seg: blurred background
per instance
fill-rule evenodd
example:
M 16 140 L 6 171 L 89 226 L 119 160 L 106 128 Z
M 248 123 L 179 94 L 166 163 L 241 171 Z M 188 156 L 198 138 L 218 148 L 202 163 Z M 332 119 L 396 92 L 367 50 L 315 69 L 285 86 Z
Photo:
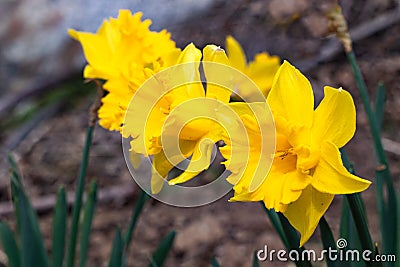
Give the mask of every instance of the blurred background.
M 95 86 L 83 83 L 82 72 L 85 62 L 80 45 L 66 34 L 68 28 L 94 32 L 105 18 L 118 16 L 118 9 L 125 8 L 135 11 L 143 11 L 145 17 L 153 20 L 152 30 L 168 29 L 180 48 L 193 41 L 199 47 L 212 43 L 224 47 L 226 35 L 233 35 L 242 45 L 250 61 L 256 53 L 266 51 L 289 61 L 297 67 L 311 80 L 317 99 L 321 99 L 324 85 L 341 86 L 352 93 L 357 107 L 358 125 L 356 135 L 346 147 L 358 175 L 373 181 L 375 165 L 371 139 L 366 118 L 349 64 L 338 42 L 329 33 L 325 14 L 336 1 L 278 0 L 165 0 L 128 1 L 86 0 L 1 0 L 0 8 L 0 218 L 13 221 L 9 190 L 9 173 L 4 154 L 10 151 L 15 155 L 24 177 L 24 184 L 40 216 L 42 233 L 49 239 L 53 204 L 52 197 L 60 185 L 64 185 L 71 196 L 74 190 L 83 146 L 88 116 L 87 111 L 95 96 Z M 250 266 L 253 251 L 267 245 L 271 250 L 284 248 L 259 203 L 228 203 L 229 195 L 207 206 L 196 208 L 177 208 L 152 200 L 146 206 L 135 232 L 128 266 L 142 266 L 147 264 L 149 256 L 164 235 L 173 228 L 177 231 L 177 239 L 165 266 L 208 266 L 212 256 L 216 256 L 222 266 Z M 354 48 L 373 100 L 378 82 L 382 81 L 388 90 L 383 130 L 384 144 L 389 157 L 394 178 L 398 185 L 400 170 L 400 36 L 400 6 L 397 0 L 340 1 L 354 44 Z M 96 179 L 100 186 L 99 204 L 96 211 L 89 251 L 89 266 L 105 266 L 109 255 L 115 226 L 125 227 L 140 192 L 131 177 L 124 161 L 119 133 L 107 131 L 96 126 L 88 171 L 88 180 Z M 363 194 L 367 208 L 373 240 L 379 242 L 377 226 L 374 185 Z M 338 195 L 326 215 L 337 237 L 341 199 Z M 321 248 L 317 230 L 306 248 Z M 267 265 L 284 266 L 289 264 L 276 262 Z M 0 252 L 0 267 L 5 256 Z

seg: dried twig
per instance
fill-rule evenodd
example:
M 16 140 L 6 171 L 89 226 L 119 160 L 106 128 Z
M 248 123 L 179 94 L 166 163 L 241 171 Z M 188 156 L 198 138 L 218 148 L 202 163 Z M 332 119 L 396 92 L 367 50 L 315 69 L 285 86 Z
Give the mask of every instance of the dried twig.
M 97 90 L 95 99 L 89 110 L 89 120 L 88 122 L 89 126 L 94 126 L 96 123 L 98 116 L 98 111 L 101 106 L 102 105 L 101 100 L 104 94 L 103 86 L 102 85 L 100 81 L 95 79 L 88 79 L 90 80 L 86 80 L 86 82 L 90 82 L 93 81 L 96 85 Z
M 384 30 L 397 23 L 400 22 L 400 6 L 379 16 L 349 30 L 350 35 L 353 42 L 355 43 L 373 35 L 380 31 Z M 319 54 L 312 58 L 303 61 L 298 64 L 303 71 L 307 71 L 315 67 L 320 63 L 328 61 L 332 59 L 344 50 L 339 41 L 333 39 L 320 50 Z
M 395 154 L 399 156 L 400 156 L 400 143 L 396 142 L 386 138 L 382 138 L 382 144 L 385 151 Z

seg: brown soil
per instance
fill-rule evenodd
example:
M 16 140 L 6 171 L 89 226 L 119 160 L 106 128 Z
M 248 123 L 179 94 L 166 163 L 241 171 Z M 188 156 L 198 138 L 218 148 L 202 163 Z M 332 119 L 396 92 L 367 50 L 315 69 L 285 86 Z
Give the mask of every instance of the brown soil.
M 146 266 L 152 252 L 163 236 L 172 229 L 177 230 L 177 238 L 165 266 L 210 266 L 210 260 L 214 255 L 222 266 L 250 266 L 254 250 L 261 249 L 266 245 L 271 249 L 280 249 L 284 247 L 259 203 L 228 203 L 229 195 L 207 206 L 196 208 L 175 208 L 151 199 L 146 205 L 135 231 L 129 257 L 128 266 Z M 224 45 L 225 36 L 229 33 L 239 40 L 250 58 L 257 52 L 266 51 L 278 55 L 294 64 L 314 57 L 330 39 L 326 37 L 323 13 L 327 6 L 312 5 L 312 1 L 281 1 L 289 4 L 283 8 L 279 1 L 219 0 L 207 15 L 195 17 L 185 25 L 176 25 L 169 29 L 181 48 L 193 40 L 199 48 L 208 43 Z M 24 183 L 32 199 L 45 195 L 54 194 L 60 185 L 65 184 L 68 192 L 74 190 L 84 139 L 88 105 L 93 99 L 86 97 L 51 118 L 39 124 L 14 151 L 24 176 Z M 122 201 L 112 201 L 97 207 L 90 246 L 88 266 L 106 266 L 116 225 L 126 228 L 139 192 L 124 162 L 119 134 L 96 127 L 87 178 L 97 180 L 102 190 L 114 185 L 130 183 L 135 189 L 134 195 Z M 400 137 L 398 133 L 400 108 L 400 52 L 399 47 L 400 25 L 393 25 L 365 39 L 358 41 L 354 47 L 373 99 L 378 81 L 383 81 L 388 89 L 384 125 L 384 136 L 399 143 Z M 312 81 L 317 96 L 321 97 L 323 85 L 340 86 L 349 90 L 355 98 L 358 114 L 358 127 L 356 135 L 346 148 L 359 175 L 374 182 L 374 157 L 365 113 L 349 65 L 341 52 L 335 59 L 312 68 L 305 73 Z M 345 2 L 343 8 L 351 28 L 391 10 L 395 6 L 394 1 L 355 1 Z M 363 195 L 367 208 L 373 239 L 379 243 L 379 235 L 373 184 Z M 337 196 L 326 215 L 337 238 L 338 234 L 341 196 Z M 41 227 L 45 236 L 49 239 L 52 213 L 40 214 Z M 393 175 L 398 184 L 400 170 L 399 155 L 389 154 Z M 9 200 L 8 177 L 0 180 L 0 200 L 5 201 Z M 307 248 L 320 248 L 319 234 L 317 230 L 315 234 L 307 244 Z M 275 262 L 268 266 L 287 266 L 291 264 Z M 2 176 L 8 176 L 5 165 L 2 161 Z M 267 262 L 260 265 L 267 266 Z

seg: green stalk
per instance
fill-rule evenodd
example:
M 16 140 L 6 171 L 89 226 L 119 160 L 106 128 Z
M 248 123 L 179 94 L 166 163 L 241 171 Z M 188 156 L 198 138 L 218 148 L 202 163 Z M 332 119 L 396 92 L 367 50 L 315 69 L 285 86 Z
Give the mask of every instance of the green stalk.
M 258 250 L 254 251 L 253 256 L 252 267 L 259 267 L 259 263 L 257 255 L 257 251 Z
M 380 131 L 378 124 L 377 119 L 372 109 L 370 100 L 368 92 L 365 83 L 358 65 L 356 60 L 354 52 L 348 52 L 347 56 L 353 71 L 357 85 L 359 89 L 365 110 L 367 114 L 368 119 L 373 140 L 375 149 L 377 154 L 377 159 L 379 164 L 385 165 L 386 168 L 388 168 L 388 162 L 381 142 Z
M 304 250 L 304 247 L 299 247 L 300 241 L 300 240 L 299 236 L 297 232 L 282 213 L 279 212 L 278 215 L 283 229 L 286 237 L 288 241 L 290 249 L 288 250 L 297 250 L 300 256 L 301 255 Z M 296 261 L 295 263 L 297 267 L 310 267 L 312 266 L 310 262 L 308 261 Z
M 138 219 L 145 204 L 149 198 L 148 194 L 143 190 L 141 190 L 141 193 L 138 200 L 137 200 L 132 217 L 125 235 L 123 239 L 124 243 L 125 251 L 127 251 L 131 242 L 132 236 Z
M 64 256 L 65 246 L 66 233 L 67 215 L 68 212 L 65 187 L 61 186 L 58 191 L 56 200 L 56 204 L 54 210 L 53 224 L 52 245 L 52 258 L 54 267 L 62 267 L 63 260 Z
M 382 128 L 383 117 L 384 113 L 384 108 L 386 96 L 385 87 L 383 83 L 381 82 L 379 82 L 377 89 L 377 93 L 376 97 L 374 111 L 375 109 L 375 116 L 377 121 L 377 125 L 380 132 Z
M 386 254 L 394 253 L 397 249 L 398 245 L 396 241 L 398 220 L 396 196 L 387 158 L 382 145 L 380 132 L 381 128 L 381 115 L 383 112 L 383 106 L 377 101 L 377 110 L 374 114 L 365 83 L 358 65 L 354 52 L 347 52 L 347 56 L 353 70 L 357 85 L 359 89 L 363 103 L 368 119 L 374 144 L 375 153 L 378 166 L 376 173 L 378 208 L 383 244 L 383 252 Z M 384 182 L 386 184 L 387 194 L 387 206 L 385 203 L 383 197 Z M 382 92 L 378 92 L 378 101 L 383 101 L 380 100 Z
M 374 248 L 371 236 L 370 235 L 367 222 L 366 217 L 365 207 L 362 199 L 359 193 L 349 194 L 345 196 L 347 200 L 354 220 L 361 244 L 361 245 L 364 250 L 367 249 L 374 252 Z M 343 163 L 346 168 L 350 173 L 354 174 L 354 168 L 352 164 L 349 160 L 346 153 L 345 153 L 344 149 L 340 149 L 342 159 Z
M 18 246 L 17 240 L 15 239 L 16 237 L 6 222 L 0 221 L 0 241 L 2 245 L 2 248 L 4 252 L 7 257 L 9 267 L 20 267 L 21 265 L 21 261 L 20 250 Z
M 335 249 L 336 247 L 336 243 L 334 240 L 333 234 L 329 225 L 324 216 L 322 216 L 319 222 L 319 227 L 321 235 L 321 239 L 323 244 L 323 248 L 328 251 L 330 249 L 328 248 Z M 326 258 L 327 266 L 330 267 L 335 267 L 339 265 L 333 261 L 328 257 Z
M 72 216 L 70 235 L 68 246 L 67 255 L 66 267 L 74 267 L 76 249 L 77 237 L 79 229 L 79 222 L 80 214 L 82 203 L 82 197 L 84 189 L 86 177 L 86 173 L 88 162 L 89 154 L 93 132 L 94 126 L 88 126 L 87 131 L 86 140 L 84 148 L 78 180 Z
M 220 265 L 214 256 L 211 260 L 211 266 L 214 267 L 220 267 Z
M 375 250 L 374 247 L 369 231 L 363 204 L 361 197 L 359 193 L 356 193 L 352 194 L 347 194 L 346 197 L 349 204 L 350 210 L 351 210 L 358 234 L 360 239 L 361 245 L 364 250 L 369 250 L 373 252 Z
M 340 226 L 340 238 L 343 238 L 347 240 L 347 247 L 344 249 L 355 249 L 361 252 L 362 251 L 361 246 L 356 228 L 350 209 L 347 198 L 342 198 L 342 208 Z M 340 262 L 340 266 L 347 267 L 364 267 L 366 266 L 364 261 L 350 261 L 348 262 Z
M 162 239 L 157 248 L 150 258 L 150 263 L 147 267 L 162 267 L 172 247 L 176 234 L 177 233 L 173 230 L 172 230 Z
M 117 227 L 115 235 L 113 242 L 110 258 L 108 267 L 118 267 L 125 266 L 122 264 L 123 260 L 123 242 L 120 228 Z
M 268 216 L 270 220 L 278 234 L 281 240 L 285 246 L 288 251 L 291 248 L 287 239 L 278 215 L 273 209 L 270 210 L 266 208 L 263 202 L 260 202 L 261 205 L 265 212 Z
M 89 192 L 87 198 L 87 200 L 84 206 L 84 210 L 82 222 L 82 229 L 80 237 L 80 250 L 79 267 L 85 267 L 87 258 L 87 253 L 89 245 L 90 239 L 91 229 L 94 213 L 96 203 L 97 199 L 97 183 L 94 181 L 92 181 L 89 188 Z

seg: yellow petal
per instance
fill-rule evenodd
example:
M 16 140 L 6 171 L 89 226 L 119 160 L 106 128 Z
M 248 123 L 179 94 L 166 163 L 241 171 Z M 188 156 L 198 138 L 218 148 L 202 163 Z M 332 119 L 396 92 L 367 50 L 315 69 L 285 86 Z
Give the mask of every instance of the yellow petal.
M 132 151 L 129 151 L 130 160 L 134 169 L 138 169 L 141 163 L 141 155 L 131 150 Z
M 312 89 L 310 84 L 306 77 L 298 70 L 288 62 L 284 60 L 284 62 L 276 73 L 272 87 L 267 99 L 269 105 L 274 114 L 284 117 L 289 122 L 294 125 L 299 126 L 311 127 L 313 119 L 314 105 L 314 98 Z
M 102 127 L 111 131 L 116 130 L 121 131 L 121 126 L 123 122 L 125 113 L 125 109 L 121 105 L 120 99 L 110 92 L 109 94 L 102 98 L 102 104 L 98 112 L 99 123 Z
M 246 73 L 256 84 L 263 93 L 266 98 L 272 86 L 273 80 L 276 73 L 280 66 L 280 62 L 279 57 L 275 56 L 271 56 L 267 53 L 263 53 L 255 55 L 255 60 L 249 63 Z
M 173 167 L 173 166 L 168 160 L 165 156 L 164 152 L 162 150 L 161 152 L 155 155 L 154 156 L 153 161 L 153 165 L 151 183 L 151 188 L 152 194 L 156 194 L 160 192 L 164 184 L 166 178 L 169 172 Z
M 330 141 L 338 147 L 341 148 L 353 137 L 356 129 L 356 112 L 353 100 L 350 94 L 346 91 L 340 88 L 338 89 L 326 86 L 324 89 L 324 97 L 323 99 L 315 111 L 314 122 L 312 129 L 313 142 L 316 144 L 320 144 L 322 140 Z
M 309 185 L 311 181 L 311 177 L 307 175 L 301 173 L 296 170 L 285 173 L 278 172 L 273 170 L 271 170 L 265 181 L 263 190 L 264 192 L 264 198 L 263 200 L 266 207 L 270 209 L 272 208 L 276 211 L 284 211 L 287 204 L 289 204 L 295 201 L 299 198 L 301 194 L 303 189 Z M 279 161 L 282 159 L 276 159 Z
M 318 224 L 320 219 L 326 211 L 330 205 L 333 199 L 334 195 L 319 192 L 310 185 L 303 190 L 301 195 L 298 200 L 288 205 L 285 212 L 283 212 L 284 216 L 288 219 L 290 223 L 296 230 L 300 232 L 301 236 L 299 247 L 303 246 L 309 239 L 314 232 Z
M 217 46 L 213 45 L 207 45 L 203 50 L 203 59 L 202 63 L 207 83 L 207 89 L 206 96 L 209 98 L 217 99 L 225 103 L 229 102 L 232 91 L 227 88 L 232 88 L 233 81 L 232 83 L 234 73 L 229 65 L 229 61 L 226 55 L 224 50 Z M 212 64 L 217 63 L 219 64 Z
M 338 148 L 334 144 L 330 142 L 326 142 L 322 144 L 321 151 L 321 158 L 317 166 L 313 175 L 312 186 L 317 190 L 321 192 L 332 194 L 347 194 L 359 192 L 364 190 L 368 188 L 371 183 L 367 180 L 358 177 L 349 173 L 343 165 Z
M 240 71 L 244 72 L 246 65 L 246 57 L 241 46 L 240 45 L 232 36 L 227 36 L 226 41 L 226 48 L 231 66 L 239 70 Z
M 227 134 L 222 137 L 226 144 L 225 148 L 220 149 L 221 153 L 227 160 L 224 164 L 228 170 L 233 173 L 227 179 L 228 183 L 236 184 L 242 178 L 241 184 L 246 184 L 247 189 L 251 192 L 256 190 L 262 183 L 267 175 L 272 162 L 275 148 L 275 131 L 272 117 L 270 117 L 265 103 L 249 103 L 238 102 L 236 103 L 230 103 L 229 106 L 236 114 L 236 118 L 231 116 L 227 119 L 221 116 L 220 121 L 224 121 L 223 125 L 227 126 Z
M 182 174 L 175 178 L 169 181 L 169 184 L 172 185 L 185 182 L 191 179 L 197 175 L 201 172 L 209 167 L 212 154 L 212 151 L 214 148 L 215 141 L 209 138 L 205 138 L 198 141 L 193 151 L 193 155 L 187 168 Z
M 173 72 L 179 77 L 174 77 L 174 79 L 179 79 L 180 83 L 184 83 L 186 85 L 182 86 L 185 90 L 184 94 L 190 98 L 198 96 L 204 96 L 204 90 L 201 84 L 197 82 L 188 84 L 186 84 L 192 81 L 200 81 L 200 74 L 199 70 L 200 62 L 202 55 L 201 51 L 192 43 L 185 47 L 178 59 L 177 64 L 184 64 L 177 69 L 178 71 Z M 170 93 L 175 94 L 174 92 L 182 94 L 178 87 L 178 90 L 174 90 Z
M 202 55 L 201 51 L 192 43 L 188 44 L 181 53 L 178 59 L 178 64 L 191 63 L 195 62 L 199 65 Z
M 104 21 L 96 34 L 85 32 L 79 32 L 72 29 L 68 30 L 69 35 L 81 43 L 85 56 L 87 60 L 92 67 L 96 69 L 103 74 L 101 77 L 95 77 L 98 78 L 106 79 L 112 76 L 118 75 L 115 69 L 110 68 L 110 62 L 113 62 L 112 56 L 113 52 L 112 48 L 109 43 L 109 38 L 111 34 L 112 30 L 108 21 Z M 89 78 L 95 78 L 93 77 L 86 77 Z

